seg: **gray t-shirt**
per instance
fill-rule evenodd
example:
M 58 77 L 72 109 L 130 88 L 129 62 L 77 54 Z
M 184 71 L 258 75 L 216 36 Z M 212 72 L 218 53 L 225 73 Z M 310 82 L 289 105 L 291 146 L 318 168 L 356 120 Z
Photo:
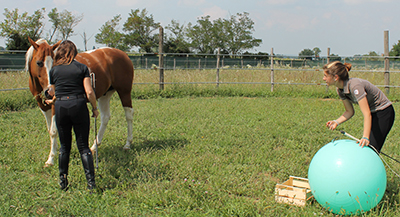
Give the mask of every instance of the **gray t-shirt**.
M 385 95 L 381 90 L 369 82 L 369 81 L 357 78 L 351 78 L 348 80 L 344 81 L 344 88 L 342 89 L 337 88 L 338 96 L 343 100 L 347 99 L 354 104 L 358 104 L 358 102 L 365 97 L 367 97 L 368 104 L 372 113 L 381 110 L 383 110 L 391 105 L 392 103 Z

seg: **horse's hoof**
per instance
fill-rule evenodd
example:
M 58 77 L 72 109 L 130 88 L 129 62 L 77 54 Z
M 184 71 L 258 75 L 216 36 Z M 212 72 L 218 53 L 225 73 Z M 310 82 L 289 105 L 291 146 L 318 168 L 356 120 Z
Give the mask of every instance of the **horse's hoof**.
M 49 163 L 45 163 L 44 168 L 46 168 L 54 166 L 54 165 Z
M 128 144 L 124 146 L 123 149 L 124 150 L 130 150 L 130 148 L 131 150 L 130 145 L 128 145 Z

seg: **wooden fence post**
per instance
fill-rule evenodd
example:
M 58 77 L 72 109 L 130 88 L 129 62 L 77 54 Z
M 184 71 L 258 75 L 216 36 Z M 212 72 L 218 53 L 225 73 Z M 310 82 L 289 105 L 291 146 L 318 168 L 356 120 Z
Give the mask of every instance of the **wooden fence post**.
M 219 79 L 220 63 L 220 48 L 218 48 L 217 60 L 217 64 L 216 66 L 217 70 L 216 75 L 216 86 L 218 89 L 219 85 Z
M 273 56 L 274 58 L 273 48 L 271 48 L 271 56 L 270 54 L 271 58 L 271 92 L 275 91 L 274 90 L 274 60 Z
M 330 48 L 327 48 L 327 63 L 326 64 L 330 63 Z M 326 93 L 330 92 L 329 91 L 329 87 L 327 84 L 326 89 Z
M 159 88 L 160 90 L 164 90 L 164 69 L 163 46 L 163 27 L 160 27 L 159 30 Z
M 390 66 L 389 59 L 389 33 L 387 29 L 385 32 L 384 30 L 384 57 L 385 55 L 384 64 L 384 77 L 386 94 L 389 94 L 390 90 L 389 86 L 390 84 L 390 74 L 389 70 Z

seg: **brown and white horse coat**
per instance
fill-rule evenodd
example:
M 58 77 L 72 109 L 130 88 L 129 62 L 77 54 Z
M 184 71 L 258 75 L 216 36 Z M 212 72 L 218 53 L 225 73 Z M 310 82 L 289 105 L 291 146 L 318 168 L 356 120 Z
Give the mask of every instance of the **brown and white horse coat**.
M 100 111 L 101 122 L 98 134 L 91 148 L 92 151 L 97 150 L 97 146 L 101 144 L 106 128 L 111 116 L 110 105 L 110 100 L 113 93 L 117 91 L 124 109 L 127 123 L 127 140 L 124 149 L 129 149 L 133 138 L 133 112 L 131 95 L 134 73 L 133 65 L 127 54 L 120 50 L 112 48 L 101 48 L 91 51 L 80 53 L 76 56 L 75 60 L 88 66 L 90 72 L 95 74 L 95 91 L 98 102 L 98 107 Z M 46 120 L 47 128 L 50 136 L 51 148 L 49 156 L 46 162 L 46 166 L 54 165 L 54 158 L 57 153 L 57 131 L 55 123 L 54 108 L 52 105 L 45 105 L 43 97 L 43 92 L 49 88 L 49 72 L 53 65 L 54 52 L 62 41 L 60 41 L 53 45 L 49 45 L 45 40 L 41 39 L 35 42 L 29 38 L 31 45 L 26 54 L 26 70 L 30 73 L 29 85 L 30 91 L 34 96 Z

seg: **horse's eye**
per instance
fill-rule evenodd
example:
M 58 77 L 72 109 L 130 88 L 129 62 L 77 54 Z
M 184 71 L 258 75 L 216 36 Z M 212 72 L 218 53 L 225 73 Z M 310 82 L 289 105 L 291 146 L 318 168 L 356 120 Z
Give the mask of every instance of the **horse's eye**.
M 43 61 L 38 61 L 36 62 L 39 67 L 43 67 L 44 64 Z

